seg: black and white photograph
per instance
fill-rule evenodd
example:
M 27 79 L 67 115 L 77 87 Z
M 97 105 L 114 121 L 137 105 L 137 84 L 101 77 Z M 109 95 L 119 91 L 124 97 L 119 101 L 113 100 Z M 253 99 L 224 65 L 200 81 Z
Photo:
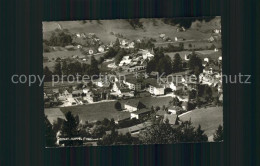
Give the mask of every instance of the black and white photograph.
M 43 72 L 44 76 L 43 89 L 44 101 L 45 147 L 92 146 L 135 145 L 218 142 L 224 141 L 223 109 L 222 60 L 221 16 L 213 17 L 187 17 L 165 18 L 147 18 L 100 20 L 50 21 L 42 21 L 43 41 Z

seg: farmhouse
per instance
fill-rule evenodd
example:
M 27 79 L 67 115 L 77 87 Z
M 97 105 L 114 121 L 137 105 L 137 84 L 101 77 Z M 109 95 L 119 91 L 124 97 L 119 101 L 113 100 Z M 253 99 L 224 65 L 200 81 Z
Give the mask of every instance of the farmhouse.
M 103 53 L 105 50 L 104 46 L 100 46 L 99 45 L 98 52 Z
M 146 108 L 142 108 L 144 109 L 137 110 L 139 111 L 131 112 L 131 119 L 135 118 L 138 119 L 142 119 L 148 116 L 149 116 L 149 115 L 151 112 L 151 110 Z
M 138 100 L 128 100 L 126 104 L 125 102 L 125 109 L 130 112 L 133 112 L 141 109 L 146 108 L 146 106 Z

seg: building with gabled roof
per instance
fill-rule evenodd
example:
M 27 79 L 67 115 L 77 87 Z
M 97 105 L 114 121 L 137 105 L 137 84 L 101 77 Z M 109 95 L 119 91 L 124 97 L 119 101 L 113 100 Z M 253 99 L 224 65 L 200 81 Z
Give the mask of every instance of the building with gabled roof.
M 125 109 L 130 112 L 133 112 L 141 109 L 146 108 L 146 106 L 138 100 L 128 100 L 125 104 Z

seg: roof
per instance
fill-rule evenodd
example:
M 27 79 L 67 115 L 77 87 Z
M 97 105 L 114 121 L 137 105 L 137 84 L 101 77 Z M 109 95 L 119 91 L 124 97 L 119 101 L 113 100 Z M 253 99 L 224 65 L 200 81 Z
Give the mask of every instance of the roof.
M 146 106 L 138 100 L 128 100 L 125 104 L 125 105 L 129 105 L 133 107 L 135 107 L 139 109 L 146 108 Z
M 135 114 L 138 115 L 147 113 L 151 112 L 151 109 L 150 109 L 145 108 L 141 109 L 137 111 L 131 113 L 131 114 Z
M 178 106 L 171 106 L 167 109 L 170 110 L 175 110 L 179 111 L 183 109 L 182 108 Z
M 117 129 L 118 133 L 125 134 L 129 132 L 129 133 L 138 131 L 146 128 L 152 125 L 152 123 L 150 122 L 145 122 L 140 124 L 139 124 L 131 127 L 119 129 L 118 130 Z
M 177 117 L 177 115 L 173 114 L 165 114 L 164 117 L 163 121 L 166 121 L 167 118 L 169 120 L 169 124 L 175 124 Z
M 130 82 L 128 83 L 134 84 L 138 83 L 138 82 L 137 78 L 133 75 L 127 75 L 125 78 L 125 82 Z

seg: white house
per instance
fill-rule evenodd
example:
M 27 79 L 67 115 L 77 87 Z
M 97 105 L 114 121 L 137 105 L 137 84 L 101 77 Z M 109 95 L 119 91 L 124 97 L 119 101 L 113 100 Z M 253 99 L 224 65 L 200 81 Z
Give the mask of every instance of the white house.
M 77 45 L 78 50 L 79 49 L 83 47 L 81 45 Z
M 163 34 L 160 34 L 159 37 L 161 38 L 163 38 L 167 35 Z
M 128 46 L 128 48 L 134 48 L 135 43 L 133 42 L 131 42 Z
M 206 62 L 209 62 L 209 58 L 204 58 L 205 63 Z
M 157 86 L 151 85 L 149 87 L 149 92 L 154 95 L 158 96 L 159 95 L 164 95 L 164 93 L 165 87 L 160 85 Z
M 154 57 L 153 53 L 152 55 L 148 50 L 143 50 L 142 53 L 143 59 L 150 59 Z
M 104 46 L 99 46 L 98 50 L 101 54 L 102 53 L 105 51 Z
M 125 108 L 128 112 L 132 112 L 142 109 L 147 107 L 144 105 L 144 104 L 137 100 L 128 100 L 125 104 Z
M 124 56 L 118 66 L 120 66 L 129 65 L 132 61 L 133 60 L 128 57 L 130 56 Z
M 188 54 L 185 54 L 185 58 L 183 58 L 187 61 L 191 60 L 190 59 L 191 54 L 190 56 L 190 54 L 186 55 Z

